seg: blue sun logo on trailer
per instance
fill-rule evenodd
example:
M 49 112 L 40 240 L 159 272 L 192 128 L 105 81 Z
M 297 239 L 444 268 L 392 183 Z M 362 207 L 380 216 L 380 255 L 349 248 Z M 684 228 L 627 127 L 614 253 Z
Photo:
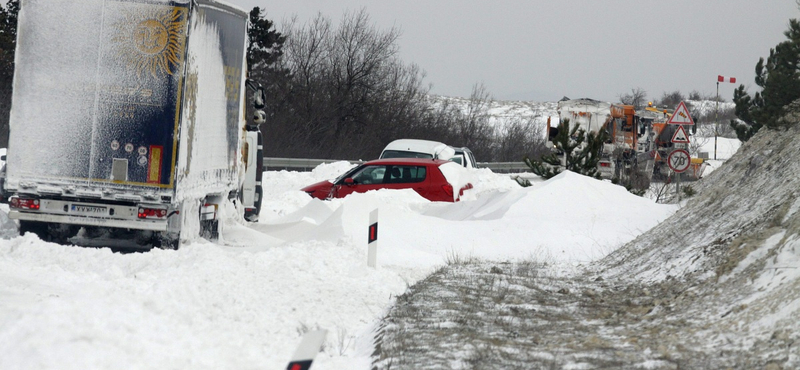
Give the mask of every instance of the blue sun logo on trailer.
M 107 41 L 102 44 L 98 74 L 96 116 L 92 129 L 94 146 L 90 155 L 89 178 L 100 180 L 107 179 L 119 184 L 170 187 L 174 180 L 175 151 L 184 79 L 183 73 L 186 57 L 189 5 L 178 6 L 131 2 L 108 2 L 103 29 Z
M 187 20 L 188 9 L 184 8 L 173 7 L 165 10 L 150 10 L 146 15 L 130 13 L 115 26 L 119 33 L 111 40 L 117 45 L 117 51 L 126 62 L 129 67 L 136 71 L 139 77 L 146 74 L 156 78 L 177 73 L 184 59 L 185 47 L 185 32 Z

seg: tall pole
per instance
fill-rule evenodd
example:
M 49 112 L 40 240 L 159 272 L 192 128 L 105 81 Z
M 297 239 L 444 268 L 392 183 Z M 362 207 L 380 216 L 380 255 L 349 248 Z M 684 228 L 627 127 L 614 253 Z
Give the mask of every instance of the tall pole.
M 718 118 L 719 96 L 719 81 L 717 81 L 716 86 L 716 98 L 715 119 L 715 126 L 714 131 L 715 135 L 714 146 L 714 160 L 718 159 L 717 158 L 717 141 L 719 125 Z

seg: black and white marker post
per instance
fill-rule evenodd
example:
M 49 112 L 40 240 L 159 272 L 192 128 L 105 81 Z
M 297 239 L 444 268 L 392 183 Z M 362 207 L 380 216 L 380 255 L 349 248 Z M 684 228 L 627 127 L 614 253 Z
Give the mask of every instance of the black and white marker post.
M 377 264 L 378 228 L 378 209 L 374 209 L 370 214 L 368 233 L 368 267 L 375 268 Z
M 303 338 L 300 344 L 297 348 L 288 365 L 286 370 L 309 370 L 316 355 L 320 350 L 325 340 L 327 334 L 327 330 L 319 330 L 306 333 Z

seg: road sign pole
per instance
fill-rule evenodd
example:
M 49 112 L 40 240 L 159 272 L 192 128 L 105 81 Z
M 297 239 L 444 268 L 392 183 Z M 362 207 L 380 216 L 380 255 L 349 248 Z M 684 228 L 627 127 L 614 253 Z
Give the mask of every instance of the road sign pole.
M 718 159 L 717 158 L 717 142 L 719 126 L 718 116 L 719 108 L 719 81 L 717 81 L 716 86 L 716 98 L 715 119 L 715 123 L 714 130 L 715 134 L 714 143 L 714 160 Z
M 327 335 L 327 330 L 322 330 L 312 331 L 305 334 L 292 357 L 286 369 L 289 370 L 309 370 L 317 353 L 321 350 Z
M 374 209 L 369 216 L 368 241 L 368 258 L 367 265 L 372 268 L 376 268 L 377 264 L 378 231 L 378 209 Z

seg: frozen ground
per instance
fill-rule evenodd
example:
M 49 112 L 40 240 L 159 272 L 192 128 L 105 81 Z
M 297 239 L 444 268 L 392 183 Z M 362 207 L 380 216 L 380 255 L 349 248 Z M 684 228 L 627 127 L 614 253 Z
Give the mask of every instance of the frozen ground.
M 10 239 L 0 240 L 0 360 L 1 369 L 231 368 L 283 369 L 305 331 L 319 328 L 328 330 L 327 341 L 314 369 L 369 369 L 375 327 L 401 293 L 451 260 L 478 257 L 487 261 L 557 261 L 568 272 L 579 262 L 599 259 L 676 212 L 677 205 L 661 205 L 625 192 L 623 188 L 570 173 L 523 190 L 505 175 L 496 175 L 486 170 L 475 171 L 475 189 L 468 200 L 455 204 L 432 204 L 410 191 L 380 191 L 327 202 L 313 200 L 297 188 L 341 173 L 349 164 L 342 162 L 321 166 L 311 173 L 265 172 L 266 195 L 262 220 L 251 226 L 228 220 L 220 245 L 198 240 L 175 250 L 130 254 L 44 243 L 32 235 L 14 236 L 13 223 L 5 222 Z M 377 208 L 380 213 L 378 269 L 366 268 L 366 234 L 369 212 Z

